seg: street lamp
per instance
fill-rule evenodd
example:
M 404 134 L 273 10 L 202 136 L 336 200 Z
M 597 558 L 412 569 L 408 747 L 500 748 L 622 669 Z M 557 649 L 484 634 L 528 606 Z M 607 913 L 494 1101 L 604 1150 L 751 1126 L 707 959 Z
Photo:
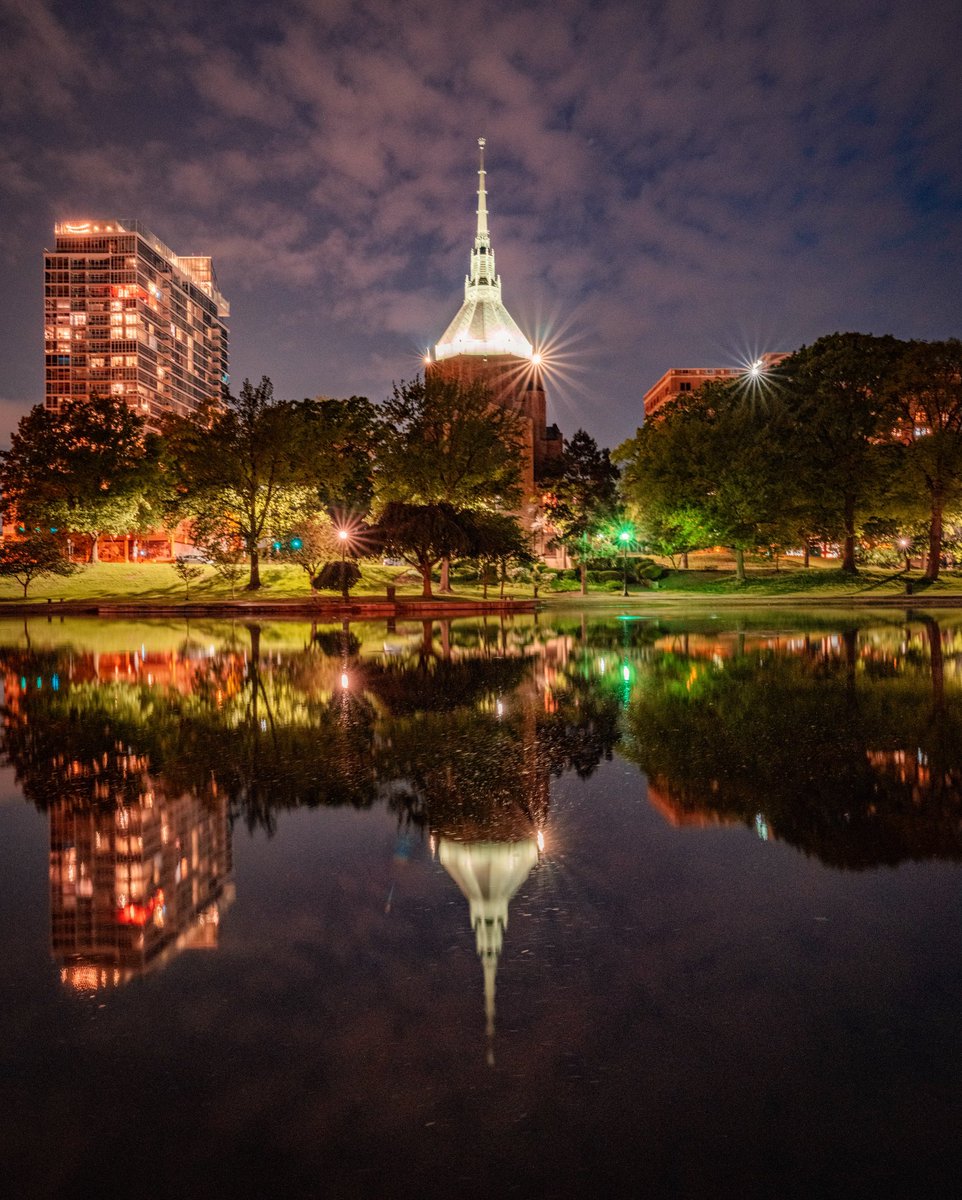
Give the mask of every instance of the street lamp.
M 626 527 L 619 532 L 618 539 L 621 543 L 622 547 L 623 567 L 623 597 L 629 596 L 627 577 L 627 549 L 628 543 L 633 539 L 633 531 Z
M 343 602 L 347 603 L 349 599 L 349 592 L 347 584 L 346 571 L 346 553 L 347 547 L 350 537 L 349 531 L 344 528 L 340 528 L 337 534 L 341 547 L 341 561 L 340 578 Z

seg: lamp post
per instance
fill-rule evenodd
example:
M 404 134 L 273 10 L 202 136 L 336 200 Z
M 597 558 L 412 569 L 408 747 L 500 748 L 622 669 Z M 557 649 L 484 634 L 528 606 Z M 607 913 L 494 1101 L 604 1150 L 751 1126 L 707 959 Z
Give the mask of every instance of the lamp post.
M 341 546 L 341 563 L 340 578 L 343 602 L 347 603 L 349 599 L 349 594 L 346 577 L 346 551 L 350 535 L 348 529 L 340 528 L 337 535 Z
M 627 578 L 627 547 L 633 536 L 632 530 L 628 528 L 624 528 L 618 533 L 618 538 L 622 546 L 623 568 L 623 597 L 629 596 Z

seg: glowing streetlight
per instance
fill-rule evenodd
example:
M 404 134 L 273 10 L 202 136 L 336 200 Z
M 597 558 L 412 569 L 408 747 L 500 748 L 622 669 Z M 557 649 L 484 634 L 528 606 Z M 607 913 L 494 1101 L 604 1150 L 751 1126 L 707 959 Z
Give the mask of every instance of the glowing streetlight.
M 347 603 L 349 599 L 349 594 L 346 571 L 346 552 L 350 538 L 350 532 L 344 528 L 340 528 L 337 532 L 337 536 L 340 542 L 341 548 L 341 561 L 340 578 L 343 602 Z
M 627 549 L 629 542 L 633 540 L 633 531 L 630 527 L 626 527 L 618 532 L 618 539 L 622 545 L 623 567 L 623 597 L 629 596 L 627 578 Z

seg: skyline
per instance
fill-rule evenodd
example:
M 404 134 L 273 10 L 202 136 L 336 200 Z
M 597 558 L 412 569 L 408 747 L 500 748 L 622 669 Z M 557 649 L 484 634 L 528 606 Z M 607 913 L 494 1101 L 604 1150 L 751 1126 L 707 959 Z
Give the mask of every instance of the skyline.
M 0 107 L 0 197 L 5 215 L 0 443 L 43 394 L 43 257 L 57 220 L 135 217 L 181 255 L 210 254 L 231 307 L 231 387 L 269 375 L 279 397 L 364 394 L 380 402 L 395 381 L 412 379 L 458 309 L 475 229 L 477 138 L 484 135 L 491 234 L 508 309 L 548 362 L 548 418 L 570 437 L 579 426 L 612 448 L 633 434 L 641 419 L 641 397 L 670 366 L 730 366 L 843 329 L 935 339 L 959 334 L 962 101 L 953 71 L 962 47 L 962 13 L 943 0 L 924 0 L 909 12 L 879 0 L 834 5 L 815 0 L 781 13 L 762 0 L 441 5 L 297 0 L 268 15 L 248 0 L 233 4 L 229 27 L 197 0 L 175 0 L 160 9 L 142 0 L 71 5 L 50 0 L 0 0 L 4 86 Z

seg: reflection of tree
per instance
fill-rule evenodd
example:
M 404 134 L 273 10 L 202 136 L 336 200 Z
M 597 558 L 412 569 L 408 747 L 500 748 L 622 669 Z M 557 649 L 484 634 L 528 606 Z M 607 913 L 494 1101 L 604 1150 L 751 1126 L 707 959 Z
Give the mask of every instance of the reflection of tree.
M 858 868 L 915 858 L 962 858 L 962 697 L 943 697 L 940 643 L 927 621 L 931 659 L 920 665 L 905 647 L 883 654 L 859 650 L 855 635 L 824 641 L 810 640 L 790 655 L 781 649 L 756 649 L 721 662 L 668 654 L 654 659 L 629 711 L 630 738 L 625 753 L 642 768 L 679 814 L 725 817 L 754 825 L 760 817 L 778 836 L 833 865 Z
M 368 806 L 385 794 L 417 824 L 463 822 L 477 830 L 502 825 L 512 811 L 527 823 L 547 810 L 548 778 L 572 770 L 588 776 L 619 739 L 619 699 L 568 656 L 565 639 L 504 625 L 440 627 L 427 624 L 405 653 L 373 656 L 350 630 L 333 631 L 328 642 L 313 634 L 306 644 L 275 653 L 275 637 L 255 623 L 243 627 L 216 648 L 187 639 L 176 651 L 142 660 L 136 651 L 108 653 L 71 645 L 58 649 L 0 648 L 0 668 L 5 676 L 4 755 L 14 766 L 26 796 L 43 809 L 71 796 L 78 805 L 132 803 L 143 790 L 135 761 L 170 793 L 227 798 L 233 817 L 271 829 L 281 808 L 341 804 Z

